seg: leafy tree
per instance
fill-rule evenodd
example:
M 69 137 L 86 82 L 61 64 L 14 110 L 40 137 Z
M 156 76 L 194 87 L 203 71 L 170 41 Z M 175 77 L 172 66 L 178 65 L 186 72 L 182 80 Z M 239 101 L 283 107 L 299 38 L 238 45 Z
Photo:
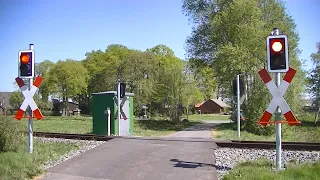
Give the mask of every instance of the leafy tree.
M 304 83 L 304 74 L 301 68 L 301 63 L 298 59 L 299 50 L 297 45 L 299 39 L 295 29 L 296 27 L 292 18 L 286 14 L 284 5 L 281 1 L 271 0 L 239 0 L 235 1 L 223 0 L 215 0 L 211 1 L 203 0 L 185 0 L 183 4 L 184 11 L 194 24 L 194 27 L 191 36 L 187 41 L 187 49 L 189 58 L 200 60 L 209 67 L 212 67 L 217 76 L 216 77 L 219 84 L 226 91 L 223 93 L 231 95 L 231 84 L 237 73 L 242 72 L 245 77 L 252 75 L 256 78 L 250 83 L 252 94 L 249 98 L 245 108 L 245 114 L 250 116 L 246 127 L 248 131 L 263 133 L 272 133 L 267 129 L 261 129 L 255 124 L 262 114 L 260 114 L 266 107 L 270 99 L 269 94 L 257 74 L 258 71 L 266 66 L 266 59 L 265 42 L 266 38 L 274 27 L 278 27 L 282 32 L 288 35 L 290 45 L 289 50 L 290 66 L 297 70 L 296 76 L 286 94 L 288 103 L 294 111 L 299 109 L 300 96 Z M 257 94 L 261 94 L 259 101 L 254 99 Z M 248 84 L 247 77 L 244 82 Z
M 57 93 L 63 98 L 64 106 L 64 115 L 66 115 L 66 110 L 68 113 L 68 98 L 74 97 L 78 94 L 85 94 L 87 89 L 88 83 L 89 78 L 87 70 L 83 65 L 81 62 L 69 59 L 65 60 L 67 61 L 58 61 L 54 67 L 50 69 L 49 74 L 50 77 L 49 81 L 50 83 L 55 84 L 55 89 L 56 89 L 55 93 Z
M 197 103 L 201 102 L 203 99 L 203 93 L 201 93 L 200 88 L 199 90 L 198 84 L 191 69 L 190 68 L 190 61 L 186 66 L 184 73 L 183 79 L 184 79 L 182 98 L 183 105 L 186 109 L 187 118 L 188 120 L 189 110 L 191 106 L 193 107 L 196 103 Z
M 314 105 L 315 103 L 316 107 L 320 107 L 320 43 L 318 43 L 317 46 L 317 52 L 312 54 L 311 57 L 312 60 L 314 64 L 314 68 L 312 69 L 308 78 L 308 83 L 309 91 L 311 94 L 313 99 L 313 103 Z M 315 119 L 315 123 L 317 123 L 318 117 L 319 112 L 320 108 L 319 109 Z
M 50 69 L 55 65 L 54 63 L 48 60 L 44 60 L 43 62 L 36 64 L 35 70 L 36 72 L 36 76 L 40 75 L 43 79 L 43 81 L 39 87 L 39 91 L 38 91 L 41 96 L 42 102 L 43 100 L 46 104 L 48 102 L 48 98 L 50 94 L 54 91 L 54 85 L 49 83 L 50 82 L 49 79 L 50 79 L 49 74 Z
M 18 110 L 20 107 L 23 101 L 23 97 L 24 98 L 22 93 L 18 91 L 13 91 L 15 92 L 12 92 L 9 98 L 9 103 L 12 108 Z

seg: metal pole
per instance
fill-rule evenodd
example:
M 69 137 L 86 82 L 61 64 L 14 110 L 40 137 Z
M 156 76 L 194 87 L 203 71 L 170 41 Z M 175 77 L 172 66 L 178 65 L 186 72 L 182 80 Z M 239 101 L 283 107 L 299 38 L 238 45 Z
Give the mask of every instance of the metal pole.
M 281 154 L 282 150 L 281 143 L 281 123 L 276 123 L 276 166 L 277 170 L 281 170 Z M 281 110 L 278 105 L 275 115 L 275 120 L 278 121 L 282 120 L 281 119 Z M 281 83 L 281 74 L 279 73 L 275 73 L 275 79 L 277 87 L 279 87 Z M 280 33 L 278 28 L 274 28 L 272 32 L 272 35 L 279 35 Z
M 28 110 L 29 114 L 30 118 L 29 116 L 28 127 L 28 140 L 29 144 L 28 148 L 28 152 L 31 153 L 33 152 L 33 124 L 32 117 L 33 113 L 32 115 L 32 110 L 30 106 L 29 106 Z M 33 82 L 33 78 L 30 78 L 29 81 L 29 90 L 30 92 Z M 33 50 L 33 44 L 29 44 L 29 50 Z M 34 62 L 34 59 L 33 60 Z
M 108 128 L 107 126 L 108 130 L 108 136 L 110 136 L 110 109 L 108 106 L 107 111 L 108 115 L 107 113 L 107 118 Z
M 240 74 L 238 74 L 237 77 L 237 134 L 239 141 L 240 139 Z
M 281 144 L 281 123 L 276 123 L 276 164 L 277 170 L 281 170 L 281 153 L 282 149 Z M 277 107 L 275 119 L 276 121 L 280 121 L 281 119 L 281 111 L 279 107 Z M 278 88 L 280 85 L 280 79 L 281 81 L 280 73 L 275 73 L 275 77 L 277 86 Z
M 118 119 L 118 136 L 120 136 L 120 132 L 121 128 L 120 125 L 121 127 L 120 122 L 120 102 L 121 104 L 120 97 L 120 80 L 118 80 L 117 93 L 118 107 L 117 105 L 118 111 L 118 115 L 117 113 Z

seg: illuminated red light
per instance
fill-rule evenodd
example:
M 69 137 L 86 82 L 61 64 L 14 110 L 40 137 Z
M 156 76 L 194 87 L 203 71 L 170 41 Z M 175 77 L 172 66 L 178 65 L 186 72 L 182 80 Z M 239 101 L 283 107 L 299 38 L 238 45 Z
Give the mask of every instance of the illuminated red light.
M 20 60 L 23 64 L 27 64 L 30 60 L 30 56 L 27 54 L 23 54 L 20 56 Z
M 274 39 L 271 43 L 271 48 L 273 52 L 279 52 L 283 49 L 283 45 L 281 41 L 282 40 L 277 39 L 275 41 Z

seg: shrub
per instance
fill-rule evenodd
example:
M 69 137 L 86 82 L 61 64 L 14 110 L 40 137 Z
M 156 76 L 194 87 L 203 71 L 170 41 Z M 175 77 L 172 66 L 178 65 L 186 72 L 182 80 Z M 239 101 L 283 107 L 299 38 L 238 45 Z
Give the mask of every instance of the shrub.
M 248 119 L 246 121 L 243 128 L 249 132 L 259 135 L 270 135 L 274 133 L 275 131 L 274 125 L 267 125 L 266 127 L 262 127 L 257 123 L 263 114 L 264 112 L 271 100 L 271 96 L 264 84 L 262 80 L 258 79 L 258 77 L 255 77 L 256 81 L 254 81 L 251 92 L 249 93 L 248 100 L 244 105 L 243 110 L 245 115 Z
M 0 117 L 0 150 L 1 152 L 6 151 L 16 151 L 22 143 L 23 139 L 23 134 L 22 129 L 23 131 L 23 126 L 21 122 L 18 121 L 11 117 L 7 116 L 5 117 Z

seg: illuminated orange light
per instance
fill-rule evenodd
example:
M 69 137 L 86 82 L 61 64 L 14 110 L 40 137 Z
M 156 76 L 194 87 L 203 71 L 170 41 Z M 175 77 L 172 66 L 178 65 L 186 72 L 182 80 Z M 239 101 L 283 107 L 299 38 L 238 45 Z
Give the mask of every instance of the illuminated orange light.
M 22 54 L 20 57 L 20 59 L 22 63 L 27 64 L 30 60 L 30 56 L 27 54 Z
M 274 42 L 272 45 L 272 50 L 275 52 L 280 52 L 281 51 L 283 46 L 282 46 L 281 42 Z

